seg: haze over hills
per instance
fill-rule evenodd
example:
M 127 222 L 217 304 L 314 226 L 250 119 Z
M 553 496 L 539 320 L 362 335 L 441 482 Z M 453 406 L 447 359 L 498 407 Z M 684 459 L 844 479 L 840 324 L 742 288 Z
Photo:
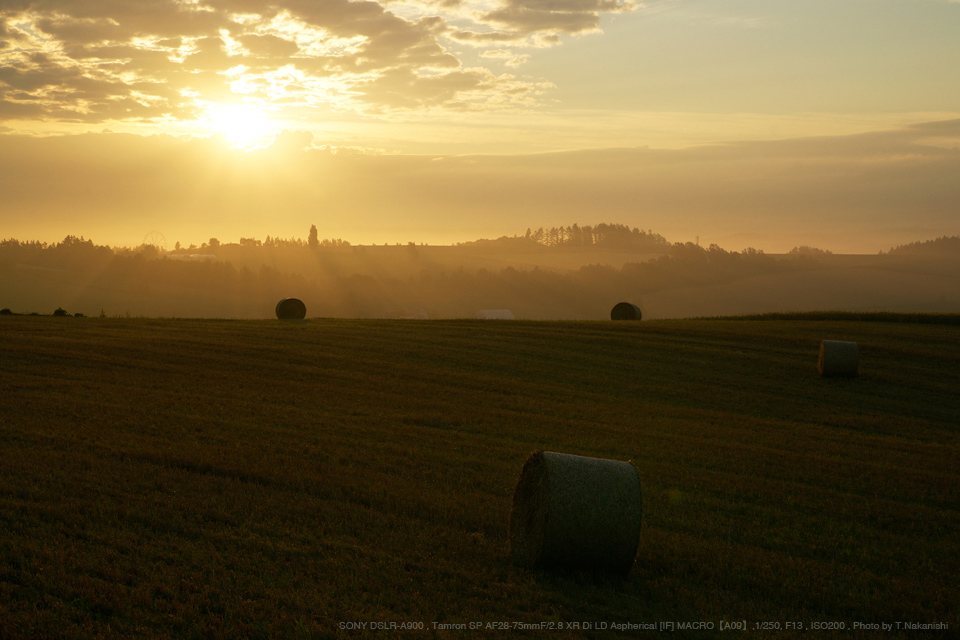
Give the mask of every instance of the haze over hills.
M 611 306 L 623 300 L 639 305 L 646 319 L 824 310 L 926 312 L 960 312 L 960 237 L 947 237 L 899 246 L 876 255 L 839 255 L 805 246 L 777 256 L 750 249 L 730 252 L 716 245 L 702 247 L 692 243 L 672 243 L 659 234 L 618 224 L 530 229 L 523 235 L 442 246 L 418 244 L 354 245 L 340 239 L 320 239 L 314 226 L 307 239 L 242 238 L 237 243 L 222 243 L 214 238 L 199 246 L 112 248 L 70 235 L 55 245 L 10 239 L 0 242 L 0 307 L 19 313 L 49 313 L 58 308 L 83 315 L 185 317 L 272 318 L 277 300 L 293 296 L 305 301 L 309 317 L 418 318 L 472 317 L 479 309 L 510 309 L 518 319 L 607 319 Z

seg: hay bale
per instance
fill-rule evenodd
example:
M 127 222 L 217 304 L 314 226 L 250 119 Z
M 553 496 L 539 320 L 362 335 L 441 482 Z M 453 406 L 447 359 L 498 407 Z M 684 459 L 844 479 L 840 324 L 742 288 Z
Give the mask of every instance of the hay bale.
M 826 377 L 856 377 L 858 373 L 858 348 L 856 342 L 850 342 L 830 340 L 821 340 L 818 361 L 818 369 L 821 376 Z
M 534 568 L 558 568 L 619 573 L 625 575 L 630 571 L 638 548 L 641 525 L 641 484 L 636 470 L 631 463 L 550 452 L 537 451 L 525 462 L 515 489 L 510 522 L 511 559 L 519 566 Z
M 615 305 L 611 311 L 611 320 L 641 320 L 642 313 L 639 307 L 627 302 L 622 302 Z
M 279 301 L 276 307 L 276 314 L 279 319 L 304 319 L 306 314 L 306 309 L 305 305 L 300 299 L 294 298 L 286 298 Z

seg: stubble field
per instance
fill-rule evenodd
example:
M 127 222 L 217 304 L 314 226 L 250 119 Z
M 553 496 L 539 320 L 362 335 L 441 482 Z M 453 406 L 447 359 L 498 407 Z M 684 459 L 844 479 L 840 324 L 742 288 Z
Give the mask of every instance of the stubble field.
M 0 637 L 387 637 L 402 633 L 371 631 L 370 622 L 423 624 L 415 636 L 472 637 L 477 634 L 434 625 L 506 623 L 531 636 L 568 637 L 619 635 L 623 623 L 711 622 L 697 637 L 719 635 L 720 622 L 745 621 L 752 636 L 762 624 L 894 624 L 909 623 L 958 625 L 960 554 L 960 327 L 952 325 L 805 319 L 611 322 L 391 321 L 310 320 L 299 322 L 3 317 L 0 324 Z M 509 563 L 508 524 L 514 485 L 525 458 L 537 449 L 633 461 L 643 484 L 643 525 L 637 561 L 627 579 L 524 571 Z M 819 340 L 855 340 L 860 346 L 860 377 L 822 380 L 815 370 Z M 533 631 L 540 622 L 563 631 Z M 584 632 L 582 622 L 608 627 Z

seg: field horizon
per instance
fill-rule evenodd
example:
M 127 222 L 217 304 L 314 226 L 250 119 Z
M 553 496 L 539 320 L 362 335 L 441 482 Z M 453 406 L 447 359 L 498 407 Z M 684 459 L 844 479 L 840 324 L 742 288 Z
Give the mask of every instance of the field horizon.
M 0 637 L 323 637 L 375 635 L 342 627 L 351 622 L 412 622 L 445 638 L 463 634 L 438 625 L 509 622 L 534 635 L 539 623 L 606 622 L 609 636 L 637 634 L 608 624 L 711 621 L 697 636 L 718 636 L 720 622 L 779 623 L 780 635 L 803 635 L 819 622 L 879 624 L 897 623 L 957 625 L 958 485 L 960 350 L 956 325 L 851 320 L 766 319 L 605 322 L 312 320 L 281 321 L 0 317 L 0 453 L 7 462 L 0 470 Z M 525 458 L 538 449 L 633 462 L 642 480 L 643 520 L 638 557 L 627 579 L 521 570 L 510 563 L 507 531 L 513 487 Z M 825 338 L 858 342 L 861 374 L 855 379 L 821 379 L 816 372 L 817 346 Z M 565 627 L 559 637 L 582 637 L 585 630 Z

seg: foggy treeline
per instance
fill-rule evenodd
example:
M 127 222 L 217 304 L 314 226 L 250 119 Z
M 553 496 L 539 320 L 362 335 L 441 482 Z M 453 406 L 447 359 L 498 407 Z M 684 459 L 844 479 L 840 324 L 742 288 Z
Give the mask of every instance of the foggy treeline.
M 895 255 L 930 255 L 953 256 L 960 256 L 960 236 L 943 236 L 933 240 L 915 242 L 891 248 L 889 253 Z
M 757 250 L 728 251 L 714 244 L 706 248 L 690 243 L 670 243 L 660 235 L 619 225 L 573 226 L 528 231 L 525 235 L 436 247 L 411 243 L 379 246 L 352 246 L 343 240 L 320 240 L 314 226 L 306 240 L 244 239 L 237 243 L 222 243 L 213 237 L 203 245 L 164 251 L 148 244 L 134 249 L 110 248 L 73 235 L 53 244 L 8 239 L 0 242 L 0 307 L 19 313 L 50 313 L 59 306 L 71 313 L 112 316 L 269 318 L 281 297 L 300 297 L 306 304 L 309 317 L 422 318 L 472 317 L 480 309 L 509 309 L 520 319 L 603 319 L 617 301 L 630 301 L 642 307 L 646 318 L 820 309 L 960 311 L 960 238 L 945 238 L 899 247 L 875 256 L 838 256 L 812 247 L 797 247 L 787 255 L 769 255 Z
M 476 241 L 480 243 L 510 243 L 531 242 L 550 247 L 598 247 L 642 251 L 666 251 L 671 244 L 662 236 L 651 231 L 644 231 L 637 228 L 630 229 L 627 225 L 602 223 L 594 226 L 574 224 L 566 227 L 553 227 L 548 230 L 541 227 L 534 231 L 529 227 L 523 237 L 502 237 L 497 240 Z

